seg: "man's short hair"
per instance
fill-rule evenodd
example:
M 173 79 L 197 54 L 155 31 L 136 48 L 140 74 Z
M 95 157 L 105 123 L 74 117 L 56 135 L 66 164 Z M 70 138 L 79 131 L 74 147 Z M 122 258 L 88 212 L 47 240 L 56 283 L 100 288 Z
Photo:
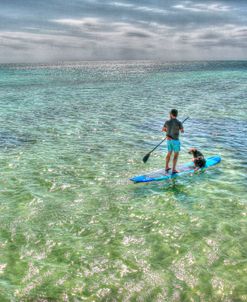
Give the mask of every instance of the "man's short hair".
M 178 110 L 174 109 L 173 108 L 170 112 L 170 114 L 176 117 L 177 117 L 178 113 Z

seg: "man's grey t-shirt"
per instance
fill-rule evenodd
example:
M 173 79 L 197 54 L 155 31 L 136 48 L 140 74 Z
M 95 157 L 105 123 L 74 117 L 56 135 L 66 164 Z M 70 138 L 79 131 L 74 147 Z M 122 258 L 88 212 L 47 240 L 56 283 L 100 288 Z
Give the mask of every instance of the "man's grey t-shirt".
M 183 125 L 182 124 L 179 120 L 175 119 L 171 119 L 167 121 L 166 121 L 164 125 L 167 129 L 167 136 L 173 139 L 178 140 L 179 138 L 179 130 L 183 129 Z

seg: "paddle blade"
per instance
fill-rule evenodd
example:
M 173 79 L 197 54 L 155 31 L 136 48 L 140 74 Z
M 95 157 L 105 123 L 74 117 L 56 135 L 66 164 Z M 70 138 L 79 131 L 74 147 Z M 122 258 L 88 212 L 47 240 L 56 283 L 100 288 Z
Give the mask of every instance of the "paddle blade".
M 148 153 L 143 157 L 143 161 L 145 164 L 148 160 L 150 156 L 150 153 Z

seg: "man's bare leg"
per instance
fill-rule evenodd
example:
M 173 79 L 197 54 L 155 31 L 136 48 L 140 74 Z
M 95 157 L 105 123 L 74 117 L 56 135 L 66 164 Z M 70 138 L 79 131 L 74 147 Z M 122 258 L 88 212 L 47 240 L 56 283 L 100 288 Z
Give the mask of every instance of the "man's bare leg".
M 173 165 L 172 171 L 175 172 L 176 172 L 176 166 L 179 154 L 179 152 L 174 152 Z
M 168 152 L 166 156 L 166 170 L 167 170 L 171 169 L 169 168 L 169 164 L 172 152 Z

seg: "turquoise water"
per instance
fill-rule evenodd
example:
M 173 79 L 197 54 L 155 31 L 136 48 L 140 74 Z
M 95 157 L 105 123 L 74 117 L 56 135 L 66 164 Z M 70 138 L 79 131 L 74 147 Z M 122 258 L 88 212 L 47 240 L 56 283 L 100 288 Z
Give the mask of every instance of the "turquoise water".
M 166 63 L 133 61 L 129 62 L 104 62 L 66 63 L 59 65 L 0 65 L 0 176 L 0 206 L 1 212 L 0 235 L 0 301 L 170 301 L 247 301 L 247 205 L 246 200 L 247 134 L 247 62 L 188 62 Z M 182 148 L 179 163 L 190 160 L 187 148 L 195 146 L 207 156 L 218 154 L 222 157 L 222 164 L 202 174 L 185 177 L 173 182 L 165 182 L 135 185 L 128 180 L 131 176 L 164 167 L 165 145 L 152 154 L 146 165 L 141 160 L 164 136 L 160 131 L 169 111 L 173 107 L 178 109 L 180 118 L 190 117 L 185 124 L 185 133 L 181 136 Z

